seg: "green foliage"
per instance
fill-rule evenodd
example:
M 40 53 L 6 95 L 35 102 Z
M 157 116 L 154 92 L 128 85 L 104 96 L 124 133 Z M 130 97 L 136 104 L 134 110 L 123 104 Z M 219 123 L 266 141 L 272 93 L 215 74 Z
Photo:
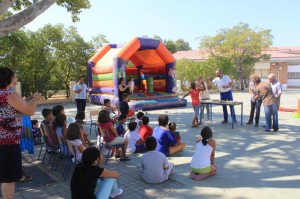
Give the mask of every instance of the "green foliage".
M 176 45 L 174 41 L 170 40 L 164 40 L 164 42 L 163 42 L 166 47 L 172 54 L 176 52 L 177 52 Z
M 229 60 L 225 59 L 217 59 L 212 57 L 205 61 L 201 62 L 188 60 L 186 59 L 182 59 L 176 62 L 176 73 L 177 79 L 181 80 L 183 82 L 187 81 L 190 82 L 196 81 L 197 77 L 200 76 L 207 82 L 209 87 L 211 86 L 211 82 L 215 77 L 215 72 L 217 68 L 222 68 L 223 72 L 227 74 L 230 73 L 232 74 L 234 71 L 232 70 L 231 63 Z
M 176 46 L 176 50 L 179 51 L 186 51 L 191 50 L 191 47 L 190 47 L 188 42 L 187 42 L 182 39 L 179 39 L 175 41 Z
M 97 52 L 102 46 L 103 48 L 104 43 L 105 44 L 110 42 L 107 40 L 105 35 L 101 34 L 98 35 L 92 38 L 91 45 L 94 46 L 94 51 Z
M 237 77 L 240 81 L 242 90 L 244 89 L 243 78 L 248 79 L 251 73 L 256 62 L 267 55 L 262 55 L 262 50 L 269 48 L 272 43 L 272 39 L 271 30 L 265 29 L 251 29 L 248 24 L 241 23 L 230 29 L 221 29 L 216 35 L 211 37 L 207 36 L 202 38 L 200 44 L 200 48 L 206 51 L 213 57 L 217 59 L 225 59 L 229 60 L 232 64 L 232 75 Z
M 87 9 L 91 7 L 89 0 L 57 0 L 57 4 L 60 6 L 67 8 L 67 11 L 72 13 L 72 20 L 75 22 L 80 20 L 78 16 L 81 13 L 82 9 Z
M 87 77 L 86 67 L 88 59 L 92 56 L 94 49 L 90 42 L 85 42 L 74 27 L 64 28 L 63 25 L 47 25 L 35 32 L 20 30 L 10 34 L 4 37 L 0 38 L 0 55 L 1 59 L 0 66 L 6 66 L 11 68 L 18 74 L 18 78 L 22 86 L 22 95 L 26 97 L 37 90 L 42 90 L 46 99 L 48 90 L 67 90 L 69 95 L 69 89 L 68 85 L 69 81 L 77 79 L 79 77 Z
M 64 7 L 68 10 L 67 11 L 71 13 L 73 22 L 79 21 L 80 20 L 78 16 L 82 11 L 82 9 L 88 9 L 91 7 L 90 2 L 89 0 L 57 0 L 57 5 Z M 26 8 L 30 6 L 34 3 L 38 1 L 36 0 L 16 0 L 12 7 L 15 11 L 19 11 Z

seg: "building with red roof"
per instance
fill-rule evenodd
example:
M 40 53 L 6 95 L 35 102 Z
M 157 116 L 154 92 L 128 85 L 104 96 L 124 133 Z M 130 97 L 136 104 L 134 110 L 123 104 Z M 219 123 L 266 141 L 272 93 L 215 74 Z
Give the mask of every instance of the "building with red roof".
M 260 76 L 263 80 L 267 78 L 268 74 L 273 73 L 276 75 L 278 80 L 282 83 L 284 87 L 300 87 L 300 46 L 291 46 L 287 47 L 274 47 L 262 52 L 265 54 L 269 54 L 271 59 L 266 60 L 262 60 L 254 65 L 254 73 Z M 196 61 L 204 61 L 209 58 L 209 54 L 200 50 L 193 50 L 191 51 L 179 51 L 173 54 L 173 55 L 176 60 L 185 59 Z

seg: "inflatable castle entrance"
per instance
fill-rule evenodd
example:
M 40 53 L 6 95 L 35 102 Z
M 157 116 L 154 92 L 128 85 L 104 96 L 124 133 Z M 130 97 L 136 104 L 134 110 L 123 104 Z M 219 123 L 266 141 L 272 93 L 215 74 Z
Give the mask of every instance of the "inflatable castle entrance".
M 178 95 L 176 91 L 176 72 L 175 68 L 176 62 L 172 55 L 160 40 L 148 38 L 134 38 L 128 43 L 122 45 L 118 44 L 106 44 L 88 61 L 88 85 L 93 89 L 90 96 L 90 102 L 97 104 L 103 104 L 104 99 L 110 99 L 113 104 L 118 104 L 118 81 L 120 77 L 125 77 L 127 84 L 132 76 L 134 78 L 135 86 L 134 91 L 130 96 L 131 100 L 129 103 L 130 108 L 137 110 L 151 110 L 186 106 L 186 100 L 178 101 Z

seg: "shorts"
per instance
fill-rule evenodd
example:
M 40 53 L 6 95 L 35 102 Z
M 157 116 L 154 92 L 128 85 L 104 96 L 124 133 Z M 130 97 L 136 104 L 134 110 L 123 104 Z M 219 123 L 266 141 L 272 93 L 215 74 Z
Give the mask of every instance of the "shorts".
M 200 113 L 200 106 L 193 106 L 194 112 L 194 116 L 198 117 Z
M 143 144 L 136 144 L 136 146 L 135 144 L 136 148 L 134 152 L 134 153 L 138 153 L 146 151 L 145 145 Z
M 22 166 L 21 149 L 19 144 L 15 144 L 11 145 L 0 145 L 0 183 L 8 183 L 15 182 L 20 181 L 18 180 L 22 178 Z
M 200 174 L 205 174 L 210 172 L 211 170 L 211 166 L 207 166 L 209 167 L 201 168 L 191 168 L 192 172 Z
M 110 145 L 114 145 L 123 144 L 125 141 L 125 139 L 121 137 L 115 137 L 115 139 L 107 144 L 110 146 Z

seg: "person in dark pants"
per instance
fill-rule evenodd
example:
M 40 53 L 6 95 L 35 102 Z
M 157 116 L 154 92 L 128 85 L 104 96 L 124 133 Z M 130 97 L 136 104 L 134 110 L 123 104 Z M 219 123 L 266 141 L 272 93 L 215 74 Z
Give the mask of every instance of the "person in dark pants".
M 84 84 L 84 78 L 80 77 L 82 78 L 79 78 L 78 82 L 74 85 L 73 90 L 76 93 L 75 98 L 76 105 L 77 109 L 77 113 L 81 112 L 85 112 L 86 102 L 86 93 L 91 90 L 91 89 L 86 86 L 86 84 Z
M 251 105 L 250 116 L 248 122 L 245 124 L 249 125 L 253 124 L 254 112 L 256 112 L 255 117 L 255 127 L 259 127 L 258 126 L 260 115 L 260 110 L 262 102 L 262 98 L 261 97 L 256 100 L 254 98 L 256 95 L 257 94 L 255 86 L 253 82 L 251 82 L 249 86 L 249 92 L 251 95 Z
M 229 76 L 225 75 L 222 74 L 222 70 L 220 68 L 216 70 L 216 76 L 217 76 L 212 82 L 217 86 L 220 93 L 220 100 L 225 101 L 233 101 L 233 98 L 231 90 L 232 84 L 232 82 Z M 223 106 L 223 110 L 224 120 L 220 123 L 225 124 L 223 123 L 228 123 L 228 118 L 227 105 L 221 105 Z M 230 105 L 231 116 L 234 122 L 237 123 L 234 106 Z

